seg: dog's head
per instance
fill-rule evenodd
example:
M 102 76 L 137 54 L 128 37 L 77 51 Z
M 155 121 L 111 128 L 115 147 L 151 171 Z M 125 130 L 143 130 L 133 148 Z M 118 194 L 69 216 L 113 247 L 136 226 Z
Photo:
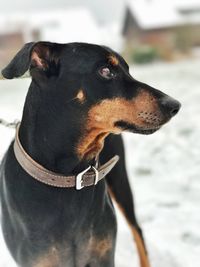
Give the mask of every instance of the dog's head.
M 95 45 L 82 43 L 60 44 L 44 42 L 26 44 L 23 49 L 19 52 L 11 62 L 2 72 L 5 78 L 9 79 L 23 75 L 29 69 L 33 80 L 37 85 L 45 90 L 47 95 L 52 94 L 57 105 L 57 116 L 71 116 L 77 121 L 83 130 L 83 134 L 79 140 L 77 147 L 78 154 L 82 157 L 91 157 L 101 150 L 104 138 L 110 133 L 120 133 L 124 130 L 142 134 L 150 134 L 156 131 L 164 124 L 170 120 L 180 110 L 180 103 L 162 92 L 144 83 L 137 81 L 130 75 L 128 66 L 124 59 L 117 53 L 106 47 Z M 69 115 L 69 107 L 71 111 Z

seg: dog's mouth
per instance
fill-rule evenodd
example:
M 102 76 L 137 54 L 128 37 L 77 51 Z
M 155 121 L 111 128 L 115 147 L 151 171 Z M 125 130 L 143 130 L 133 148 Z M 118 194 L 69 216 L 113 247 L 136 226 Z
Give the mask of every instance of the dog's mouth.
M 149 126 L 143 127 L 139 127 L 134 124 L 129 123 L 125 121 L 119 121 L 115 122 L 115 127 L 119 128 L 124 131 L 129 131 L 129 132 L 141 134 L 148 135 L 152 134 L 161 128 L 162 125 Z

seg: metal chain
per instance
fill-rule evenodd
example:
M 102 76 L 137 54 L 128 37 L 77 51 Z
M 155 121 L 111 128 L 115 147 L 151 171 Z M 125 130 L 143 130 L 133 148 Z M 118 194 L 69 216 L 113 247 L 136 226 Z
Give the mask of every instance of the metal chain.
M 19 120 L 15 120 L 12 122 L 8 122 L 2 119 L 0 119 L 0 125 L 2 125 L 8 128 L 16 128 L 17 126 L 20 122 Z

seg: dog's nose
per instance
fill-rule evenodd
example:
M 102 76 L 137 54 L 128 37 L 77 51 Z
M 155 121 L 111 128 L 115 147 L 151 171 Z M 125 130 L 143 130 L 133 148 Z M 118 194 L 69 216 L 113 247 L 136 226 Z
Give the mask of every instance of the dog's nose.
M 160 101 L 160 105 L 161 109 L 164 113 L 166 115 L 170 118 L 176 115 L 180 109 L 181 105 L 180 102 L 170 97 L 167 96 L 163 97 Z

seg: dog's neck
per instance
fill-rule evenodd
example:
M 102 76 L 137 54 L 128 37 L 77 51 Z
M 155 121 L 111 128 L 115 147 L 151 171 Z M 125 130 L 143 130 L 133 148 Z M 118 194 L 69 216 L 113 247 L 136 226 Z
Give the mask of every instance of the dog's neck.
M 73 127 L 74 123 L 70 115 L 66 119 L 65 129 L 63 132 L 56 126 L 62 127 L 54 116 L 55 110 L 51 110 L 55 107 L 47 106 L 47 102 L 43 102 L 42 90 L 34 84 L 32 83 L 29 90 L 25 103 L 22 120 L 19 133 L 20 142 L 27 153 L 36 161 L 48 169 L 65 175 L 76 174 L 86 168 L 90 165 L 95 163 L 95 157 L 91 160 L 80 160 L 75 152 L 74 148 L 78 141 L 77 131 L 76 127 Z

